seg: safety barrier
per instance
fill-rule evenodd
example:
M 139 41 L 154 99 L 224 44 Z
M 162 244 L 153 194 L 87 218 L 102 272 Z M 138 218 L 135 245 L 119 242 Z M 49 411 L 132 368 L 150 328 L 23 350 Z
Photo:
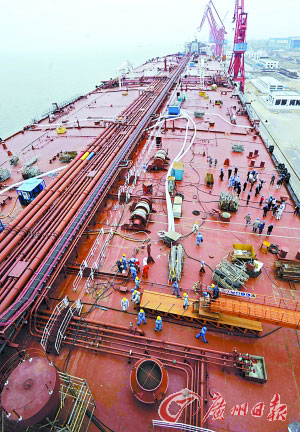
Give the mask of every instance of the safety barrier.
M 57 104 L 58 108 L 62 108 L 74 102 L 83 96 L 79 94 L 76 94 L 76 95 Z M 39 120 L 40 120 L 48 116 L 48 115 L 53 113 L 56 109 L 56 107 L 53 107 L 52 105 L 52 107 L 47 110 L 46 110 L 40 115 Z

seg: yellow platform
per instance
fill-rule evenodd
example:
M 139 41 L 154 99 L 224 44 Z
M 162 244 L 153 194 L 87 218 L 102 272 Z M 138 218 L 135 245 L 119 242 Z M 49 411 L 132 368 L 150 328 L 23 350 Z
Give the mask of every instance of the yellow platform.
M 209 323 L 213 326 L 219 328 L 224 328 L 232 330 L 237 329 L 244 333 L 251 332 L 258 334 L 262 333 L 262 326 L 260 322 L 224 314 L 220 312 L 213 312 L 204 307 L 200 307 L 198 312 L 193 312 L 193 302 L 197 302 L 200 300 L 189 298 L 190 307 L 185 311 L 183 308 L 183 299 L 172 295 L 149 291 L 146 290 L 142 293 L 140 307 L 163 316 L 169 315 L 180 320 L 195 321 L 205 324 Z

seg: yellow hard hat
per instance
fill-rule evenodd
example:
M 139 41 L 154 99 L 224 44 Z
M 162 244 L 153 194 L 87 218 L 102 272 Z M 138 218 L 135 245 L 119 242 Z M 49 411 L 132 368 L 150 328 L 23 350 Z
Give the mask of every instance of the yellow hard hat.
M 126 257 L 126 254 L 121 255 L 124 257 Z
M 210 286 L 213 288 L 216 286 L 213 284 Z
M 126 300 L 128 299 L 124 297 L 122 300 Z
M 137 293 L 139 291 L 135 290 L 134 289 L 134 293 Z
M 161 320 L 161 317 L 159 316 L 158 315 L 157 320 Z
M 195 224 L 198 224 L 198 221 L 196 221 Z
M 144 310 L 142 309 L 139 310 L 141 311 L 139 312 L 144 313 Z
M 139 280 L 139 278 L 140 277 L 136 276 L 135 280 Z
M 187 293 L 184 293 L 183 296 L 187 296 Z

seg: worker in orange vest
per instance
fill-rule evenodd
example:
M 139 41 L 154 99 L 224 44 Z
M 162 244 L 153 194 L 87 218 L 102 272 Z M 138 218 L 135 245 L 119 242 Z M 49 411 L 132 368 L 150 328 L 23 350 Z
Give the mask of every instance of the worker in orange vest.
M 148 278 L 149 269 L 149 265 L 147 263 L 145 266 L 144 264 L 143 270 L 143 274 L 142 274 L 144 278 Z

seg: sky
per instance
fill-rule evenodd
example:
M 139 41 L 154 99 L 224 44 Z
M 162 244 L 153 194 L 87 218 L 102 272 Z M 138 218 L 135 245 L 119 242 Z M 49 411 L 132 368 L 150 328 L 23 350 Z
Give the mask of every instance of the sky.
M 146 48 L 150 45 L 169 48 L 167 52 L 179 50 L 185 41 L 190 40 L 196 35 L 201 39 L 207 39 L 208 31 L 207 25 L 200 34 L 197 32 L 207 0 L 153 0 L 149 1 L 141 0 L 50 0 L 0 0 L 1 32 L 1 41 L 0 52 L 57 51 L 58 55 L 63 55 L 67 51 L 81 51 L 95 49 L 102 47 L 142 46 Z M 248 39 L 292 36 L 299 35 L 300 0 L 294 0 L 277 1 L 271 0 L 245 0 L 245 10 L 248 14 Z M 214 0 L 215 5 L 222 19 L 228 13 L 224 23 L 228 33 L 228 40 L 232 37 L 233 26 L 232 22 L 235 0 Z

